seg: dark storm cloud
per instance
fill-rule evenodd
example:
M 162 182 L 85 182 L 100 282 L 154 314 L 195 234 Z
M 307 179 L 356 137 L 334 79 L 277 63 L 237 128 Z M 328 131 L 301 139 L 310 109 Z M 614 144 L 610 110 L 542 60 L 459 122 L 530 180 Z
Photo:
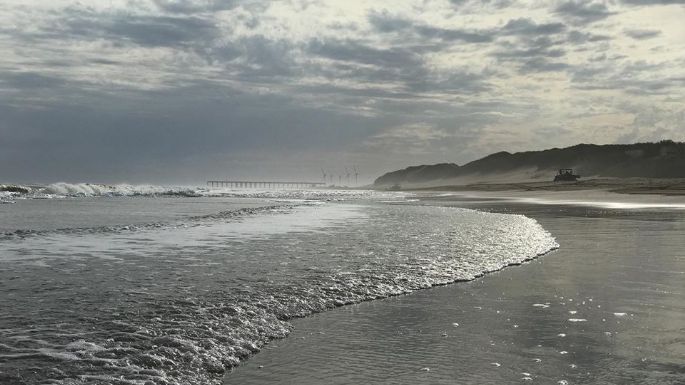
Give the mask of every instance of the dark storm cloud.
M 334 60 L 353 62 L 370 65 L 389 67 L 412 67 L 421 64 L 421 57 L 415 52 L 402 48 L 376 48 L 372 46 L 363 44 L 361 42 L 352 40 L 317 40 L 310 43 L 307 48 L 309 53 Z
M 306 85 L 297 86 L 294 90 L 319 97 L 333 98 L 339 102 L 337 105 L 325 107 L 328 109 L 340 111 L 349 110 L 350 106 L 360 105 L 363 101 L 376 98 L 400 102 L 405 101 L 410 102 L 416 99 L 416 94 L 405 89 L 387 89 L 379 87 L 375 85 L 369 85 L 363 89 L 340 86 L 332 84 Z M 373 108 L 369 113 L 375 115 L 382 113 L 380 108 Z
M 588 24 L 602 20 L 614 14 L 614 12 L 610 12 L 607 7 L 603 2 L 597 2 L 593 0 L 570 0 L 560 4 L 554 9 L 555 13 L 567 19 L 576 24 Z
M 502 62 L 514 62 L 526 67 L 525 72 L 531 72 L 538 71 L 543 72 L 564 70 L 568 66 L 561 62 L 547 60 L 551 58 L 559 58 L 565 56 L 566 52 L 561 46 L 564 42 L 562 34 L 566 31 L 567 27 L 562 23 L 557 22 L 547 23 L 537 23 L 529 18 L 510 19 L 503 27 L 476 31 L 469 31 L 431 27 L 423 25 L 414 25 L 408 20 L 392 16 L 387 13 L 377 13 L 369 16 L 370 23 L 379 31 L 385 33 L 397 32 L 413 36 L 417 35 L 422 39 L 433 39 L 442 42 L 435 47 L 439 49 L 445 49 L 451 46 L 454 41 L 459 41 L 467 43 L 492 43 L 497 42 L 499 49 L 490 54 Z M 479 92 L 488 89 L 487 82 L 478 79 L 469 84 L 466 88 Z M 597 35 L 588 34 L 584 36 L 574 35 L 576 39 L 583 37 L 588 41 L 598 41 L 604 39 Z M 411 83 L 416 85 L 411 89 L 426 89 L 420 84 L 429 84 L 422 81 Z M 503 38 L 514 38 L 514 41 L 497 41 Z M 445 90 L 451 89 L 456 90 L 461 86 L 451 87 L 447 86 Z M 454 84 L 464 83 L 464 77 Z M 437 81 L 433 86 L 441 88 Z
M 503 27 L 477 31 L 478 32 L 431 27 L 420 25 L 414 25 L 406 19 L 395 17 L 386 13 L 377 13 L 369 16 L 370 23 L 378 30 L 385 33 L 396 32 L 418 35 L 423 39 L 437 39 L 442 43 L 437 45 L 437 49 L 445 49 L 451 46 L 453 41 L 459 41 L 469 43 L 496 43 L 498 47 L 491 55 L 501 63 L 510 62 L 517 63 L 521 73 L 559 71 L 568 68 L 566 64 L 548 58 L 559 58 L 565 56 L 566 52 L 561 46 L 565 43 L 562 35 L 568 28 L 561 22 L 537 23 L 529 18 L 510 19 Z M 598 35 L 576 33 L 570 35 L 569 39 L 575 38 L 577 44 L 581 38 L 591 42 L 609 39 Z M 480 92 L 488 89 L 487 81 L 477 80 L 465 88 Z M 503 38 L 514 38 L 514 41 L 499 41 Z M 421 81 L 412 84 L 428 84 Z M 439 83 L 431 85 L 440 88 Z M 415 89 L 422 89 L 425 87 L 411 87 Z M 457 86 L 453 90 L 461 89 Z
M 537 24 L 528 18 L 511 19 L 502 29 L 502 33 L 506 35 L 543 35 L 556 34 L 564 31 L 567 27 L 562 23 L 551 23 Z
M 604 78 L 610 75 L 610 68 L 606 66 L 580 66 L 571 70 L 571 80 L 573 83 L 580 84 L 590 82 L 596 83 L 595 80 L 598 76 Z
M 240 71 L 241 77 L 243 80 L 253 81 L 259 78 L 276 83 L 280 83 L 279 78 L 295 76 L 302 73 L 303 69 L 298 66 L 294 61 L 293 52 L 296 48 L 294 44 L 286 40 L 273 40 L 265 38 L 264 36 L 257 35 L 242 38 L 235 42 L 227 48 L 234 55 L 234 58 L 238 58 L 237 63 L 232 63 L 228 65 L 229 68 Z
M 69 105 L 58 101 L 29 113 L 20 106 L 6 104 L 0 105 L 0 168 L 3 179 L 28 182 L 44 180 L 53 181 L 66 175 L 77 180 L 101 181 L 114 179 L 143 182 L 152 176 L 158 180 L 162 174 L 177 167 L 185 167 L 191 155 L 206 160 L 211 156 L 244 152 L 249 149 L 267 157 L 270 151 L 297 151 L 304 146 L 321 150 L 349 145 L 357 138 L 379 129 L 387 123 L 302 105 L 286 95 L 254 95 L 203 82 L 180 89 L 112 95 L 99 94 L 77 105 Z M 176 180 L 185 178 L 199 183 L 210 175 L 195 174 L 190 176 L 176 175 Z M 206 169 L 213 173 L 227 166 L 207 164 Z M 82 92 L 63 88 L 55 93 Z M 22 158 L 22 168 L 10 167 Z M 315 131 L 311 129 L 311 122 L 317 122 Z M 157 176 L 150 167 L 159 167 Z M 137 171 L 147 175 L 136 175 Z M 105 110 L 100 104 L 108 105 Z
M 210 41 L 217 37 L 219 32 L 213 21 L 193 16 L 150 16 L 115 14 L 105 15 L 82 11 L 77 11 L 60 21 L 54 34 L 55 38 L 64 37 L 60 34 L 88 40 L 99 38 L 115 43 L 132 42 L 139 45 L 151 47 L 158 46 L 172 46 L 187 45 L 194 42 L 202 43 Z
M 463 70 L 461 71 L 453 71 L 443 74 L 433 74 L 428 71 L 424 71 L 421 76 L 414 76 L 405 80 L 404 84 L 409 91 L 413 93 L 440 93 L 452 95 L 463 95 L 474 96 L 493 89 L 489 81 L 489 76 L 486 74 Z
M 402 18 L 392 16 L 386 12 L 381 13 L 371 13 L 368 18 L 370 23 L 380 32 L 394 32 L 407 30 L 413 27 L 412 21 Z
M 598 101 L 598 109 L 612 111 L 614 98 L 646 99 L 656 104 L 667 98 L 678 102 L 684 86 L 677 49 L 641 57 L 650 47 L 667 47 L 673 26 L 646 19 L 635 25 L 622 25 L 622 16 L 598 23 L 623 10 L 620 2 L 566 1 L 547 6 L 505 1 L 452 1 L 453 9 L 445 11 L 445 2 L 418 1 L 412 5 L 364 3 L 365 12 L 349 12 L 349 3 L 303 1 L 133 0 L 116 4 L 59 6 L 35 0 L 35 4 L 0 9 L 3 19 L 17 21 L 0 27 L 0 98 L 0 176 L 6 180 L 155 181 L 184 179 L 181 169 L 197 182 L 236 169 L 227 159 L 237 159 L 258 175 L 271 166 L 285 167 L 284 155 L 310 153 L 323 157 L 336 151 L 354 156 L 384 160 L 391 169 L 398 162 L 428 162 L 442 155 L 408 159 L 412 143 L 377 147 L 392 150 L 393 156 L 360 148 L 371 138 L 389 138 L 387 132 L 411 133 L 411 126 L 440 139 L 433 150 L 462 149 L 474 158 L 513 144 L 503 142 L 501 132 L 526 142 L 553 118 L 562 124 L 569 109 L 580 109 L 588 90 L 607 101 Z M 667 2 L 627 0 L 631 4 L 662 4 Z M 467 161 L 453 151 L 448 160 Z M 260 167 L 249 165 L 248 157 L 259 160 Z M 626 35 L 634 39 L 626 48 Z M 380 167 L 368 161 L 367 168 Z M 527 76 L 539 73 L 555 76 Z
M 212 0 L 199 2 L 192 0 L 154 0 L 154 2 L 161 10 L 172 13 L 192 13 L 216 11 L 227 10 L 235 8 L 238 5 L 239 1 L 233 0 Z
M 8 87 L 9 88 L 22 90 L 25 89 L 52 89 L 63 86 L 66 82 L 62 79 L 33 72 L 4 72 L 0 74 L 0 88 Z
M 546 72 L 556 72 L 565 70 L 570 67 L 567 63 L 561 62 L 557 62 L 553 61 L 543 58 L 535 57 L 530 59 L 523 62 L 521 68 L 520 66 L 519 72 L 525 74 L 529 73 Z
M 554 58 L 563 57 L 566 53 L 563 49 L 559 48 L 550 49 L 549 47 L 541 46 L 524 49 L 515 49 L 500 51 L 492 55 L 501 60 L 505 60 L 523 58 L 527 59 L 530 58 L 540 58 L 549 57 Z
M 559 71 L 569 67 L 557 60 L 566 55 L 566 52 L 561 46 L 564 41 L 544 36 L 527 39 L 520 39 L 514 43 L 509 42 L 500 44 L 500 48 L 491 54 L 501 63 L 512 62 L 518 65 L 519 72 L 523 73 Z
M 593 84 L 585 84 L 578 87 L 582 89 L 609 90 L 620 90 L 631 95 L 647 96 L 654 95 L 668 95 L 673 94 L 676 89 L 683 86 L 674 83 L 671 79 L 645 80 L 635 79 L 627 79 L 614 78 L 609 80 L 596 82 Z
M 627 31 L 626 29 L 625 34 L 630 37 L 637 40 L 642 40 L 654 38 L 662 34 L 660 30 L 637 29 L 632 29 Z
M 459 6 L 461 6 L 468 2 L 470 0 L 449 0 L 450 3 L 458 7 Z
M 644 61 L 621 63 L 615 57 L 612 61 L 599 65 L 572 68 L 572 83 L 574 88 L 586 90 L 619 90 L 632 95 L 667 95 L 676 94 L 685 84 L 682 80 L 675 77 L 660 78 L 656 79 L 650 78 L 644 78 L 644 74 L 658 73 L 664 69 L 664 64 L 655 64 Z
M 621 0 L 622 3 L 632 5 L 664 5 L 681 4 L 685 4 L 685 0 Z
M 461 7 L 467 3 L 471 3 L 475 4 L 479 6 L 491 6 L 497 8 L 505 8 L 513 4 L 515 2 L 512 0 L 479 0 L 475 1 L 463 0 L 450 0 L 450 3 L 457 8 Z
M 123 65 L 124 63 L 120 61 L 106 59 L 104 58 L 96 58 L 94 59 L 90 59 L 90 63 L 97 65 L 105 65 L 110 66 Z
M 332 81 L 339 79 L 346 79 L 357 80 L 367 85 L 366 90 L 370 89 L 372 84 L 381 83 L 387 84 L 402 81 L 410 78 L 421 71 L 421 64 L 417 62 L 405 68 L 399 68 L 395 67 L 389 68 L 378 66 L 360 66 L 357 62 L 339 61 L 333 62 L 325 62 L 317 64 L 311 63 L 307 70 L 308 75 L 322 77 Z M 359 89 L 354 92 L 365 92 Z M 332 88 L 336 86 L 331 84 Z
M 362 88 L 345 89 L 339 86 L 323 85 L 322 88 L 334 87 L 341 94 L 372 97 L 410 98 L 413 93 L 426 90 L 422 84 L 431 83 L 429 71 L 426 70 L 420 53 L 424 48 L 404 46 L 385 48 L 378 48 L 371 44 L 360 41 L 346 40 L 316 40 L 309 43 L 306 49 L 309 54 L 336 61 L 332 63 L 325 62 L 319 65 L 310 64 L 307 73 L 323 76 L 332 80 L 345 79 L 366 85 Z M 394 85 L 393 89 L 382 87 L 381 82 L 383 86 Z
M 425 52 L 438 52 L 449 45 L 441 44 L 416 46 L 399 43 L 388 48 L 378 48 L 371 43 L 354 40 L 315 40 L 307 46 L 307 53 L 336 61 L 333 63 L 327 63 L 317 66 L 310 65 L 306 73 L 320 75 L 330 79 L 346 79 L 366 85 L 363 89 L 356 88 L 350 89 L 326 85 L 321 88 L 330 88 L 342 94 L 363 97 L 388 97 L 402 99 L 428 92 L 458 94 L 475 94 L 491 89 L 486 76 L 477 72 L 454 71 L 447 73 L 436 73 L 426 68 L 421 54 Z M 428 34 L 436 33 L 445 38 L 436 28 L 436 31 L 421 31 Z M 396 26 L 401 24 L 393 21 L 390 25 Z M 381 87 L 393 84 L 393 88 Z M 328 92 L 323 90 L 316 92 Z
M 579 30 L 573 30 L 568 33 L 567 38 L 569 43 L 577 44 L 592 43 L 597 42 L 608 41 L 612 39 L 612 37 L 605 35 L 600 35 L 587 32 L 577 31 Z
M 364 87 L 346 87 L 330 83 L 315 85 L 300 86 L 297 90 L 305 93 L 334 96 L 344 96 L 339 106 L 343 108 L 359 105 L 371 98 L 380 98 L 402 102 L 408 102 L 416 104 L 416 99 L 425 93 L 434 94 L 464 95 L 473 96 L 492 89 L 489 75 L 481 73 L 455 70 L 444 73 L 433 73 L 419 63 L 406 67 L 395 68 L 365 67 L 335 63 L 309 69 L 308 72 L 334 81 L 344 79 L 348 80 L 355 84 L 364 84 Z M 380 108 L 374 106 L 374 113 L 387 113 L 387 105 Z M 405 112 L 400 110 L 391 112 L 395 114 Z
M 521 18 L 508 21 L 501 29 L 500 34 L 502 38 L 497 41 L 497 48 L 489 54 L 497 59 L 499 63 L 514 63 L 519 73 L 526 74 L 538 72 L 552 72 L 567 71 L 573 68 L 567 63 L 565 58 L 570 47 L 583 45 L 582 49 L 576 47 L 573 51 L 593 49 L 593 44 L 605 42 L 612 40 L 612 36 L 596 34 L 579 29 L 569 30 L 565 24 L 556 22 L 539 24 L 528 18 Z M 581 12 L 576 9 L 573 13 L 576 17 L 588 18 L 590 14 L 605 14 L 598 10 Z M 588 7 L 588 4 L 572 3 L 577 7 Z M 560 5 L 560 7 L 571 13 L 569 6 Z
M 62 42 L 73 40 L 93 41 L 98 40 L 116 45 L 131 43 L 146 47 L 173 47 L 190 46 L 194 44 L 205 44 L 220 36 L 221 32 L 211 17 L 203 17 L 192 15 L 147 15 L 119 12 L 98 12 L 92 9 L 79 6 L 73 6 L 65 9 L 63 13 L 34 25 L 35 28 L 0 30 L 0 33 L 5 33 L 14 39 L 28 45 L 32 45 L 49 41 Z
M 468 43 L 484 43 L 493 41 L 493 36 L 485 33 L 441 28 L 426 26 L 415 26 L 415 30 L 422 38 L 437 39 L 445 41 L 460 41 Z
M 454 42 L 459 41 L 467 43 L 485 43 L 493 41 L 495 37 L 491 31 L 479 31 L 455 29 L 443 28 L 418 24 L 406 19 L 392 16 L 387 13 L 372 13 L 369 17 L 369 21 L 378 31 L 386 33 L 396 32 L 409 34 L 417 38 L 432 39 L 448 42 Z

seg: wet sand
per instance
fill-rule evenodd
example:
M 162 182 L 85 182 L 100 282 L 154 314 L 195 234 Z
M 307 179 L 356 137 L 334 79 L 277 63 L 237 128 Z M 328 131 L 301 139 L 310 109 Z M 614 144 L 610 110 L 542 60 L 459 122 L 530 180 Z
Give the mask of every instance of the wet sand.
M 558 239 L 560 249 L 532 262 L 491 274 L 471 282 L 450 285 L 417 292 L 409 295 L 344 307 L 293 322 L 296 329 L 287 339 L 274 341 L 262 351 L 226 377 L 225 384 L 399 384 L 508 383 L 529 382 L 551 384 L 685 384 L 685 211 L 660 208 L 626 208 L 586 207 L 563 204 L 533 204 L 488 198 L 443 196 L 425 203 L 475 208 L 488 211 L 522 213 L 536 219 Z

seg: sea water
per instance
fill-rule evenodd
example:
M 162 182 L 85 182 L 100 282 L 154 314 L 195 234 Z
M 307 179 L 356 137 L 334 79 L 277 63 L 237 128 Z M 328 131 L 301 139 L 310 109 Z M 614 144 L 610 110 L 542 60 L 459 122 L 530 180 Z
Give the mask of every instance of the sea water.
M 0 205 L 0 383 L 40 384 L 219 384 L 224 372 L 260 350 L 268 341 L 286 336 L 292 328 L 288 320 L 344 305 L 408 293 L 423 288 L 477 278 L 485 273 L 534 258 L 558 247 L 553 237 L 534 220 L 521 215 L 496 214 L 458 208 L 425 206 L 405 194 L 352 191 L 218 191 L 195 189 L 177 195 L 172 189 L 150 188 L 143 194 L 110 194 L 108 190 L 64 188 L 47 199 L 34 199 L 45 190 L 13 195 L 14 204 Z

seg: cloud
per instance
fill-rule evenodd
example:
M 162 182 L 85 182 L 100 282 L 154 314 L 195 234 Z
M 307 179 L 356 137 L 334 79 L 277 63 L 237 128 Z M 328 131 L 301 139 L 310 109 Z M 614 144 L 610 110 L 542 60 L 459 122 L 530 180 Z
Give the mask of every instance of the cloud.
M 243 80 L 250 81 L 255 81 L 259 79 L 274 83 L 279 83 L 279 79 L 283 77 L 297 76 L 302 70 L 297 67 L 294 57 L 295 46 L 287 40 L 273 40 L 257 35 L 240 39 L 226 47 L 228 54 L 223 56 L 234 62 L 227 66 L 232 70 L 237 70 Z
M 567 63 L 549 60 L 547 59 L 536 57 L 525 61 L 521 67 L 520 72 L 525 74 L 529 73 L 550 72 L 556 72 L 565 70 L 571 67 Z
M 397 17 L 391 15 L 386 11 L 380 13 L 376 12 L 372 12 L 368 17 L 370 24 L 377 30 L 385 33 L 402 31 L 410 29 L 413 27 L 413 23 L 408 19 Z
M 370 65 L 386 67 L 405 67 L 417 65 L 421 60 L 418 54 L 407 49 L 403 48 L 378 48 L 368 45 L 363 44 L 359 41 L 347 40 L 315 40 L 308 45 L 307 50 L 312 54 L 334 60 L 341 61 L 354 62 L 365 65 Z
M 556 44 L 546 39 L 537 39 L 534 43 L 527 47 L 517 47 L 511 46 L 507 49 L 494 53 L 494 56 L 502 60 L 537 57 L 546 57 L 557 58 L 565 55 L 565 50 L 561 48 L 555 48 Z
M 615 13 L 608 10 L 606 3 L 592 0 L 571 0 L 560 3 L 554 10 L 556 14 L 576 24 L 590 24 L 607 18 Z
M 427 26 L 418 26 L 414 29 L 421 37 L 432 39 L 438 39 L 446 41 L 460 41 L 470 43 L 483 43 L 492 41 L 493 37 L 485 33 L 453 29 L 439 28 Z
M 574 30 L 569 32 L 567 38 L 570 43 L 578 44 L 591 43 L 606 41 L 612 40 L 612 37 L 607 35 L 594 34 L 594 33 L 578 31 L 579 30 Z
M 648 6 L 655 5 L 664 5 L 681 4 L 685 4 L 685 0 L 621 0 L 621 2 L 626 4 L 633 5 L 644 5 Z
M 183 46 L 189 47 L 193 44 L 204 45 L 218 37 L 219 32 L 213 21 L 194 16 L 156 16 L 115 14 L 102 14 L 79 10 L 75 10 L 57 23 L 52 30 L 53 38 L 58 35 L 87 40 L 102 39 L 121 44 L 131 43 L 151 47 L 160 46 L 164 47 Z
M 43 74 L 32 72 L 8 72 L 0 75 L 0 88 L 8 87 L 9 88 L 26 90 L 29 89 L 35 90 L 36 89 L 55 89 L 64 85 L 66 82 L 62 79 L 48 76 Z
M 459 9 L 466 5 L 476 6 L 481 7 L 488 6 L 499 9 L 506 8 L 510 6 L 516 2 L 513 0 L 475 0 L 477 1 L 469 0 L 449 0 L 452 5 Z
M 502 30 L 503 34 L 516 35 L 545 35 L 556 34 L 564 31 L 567 27 L 561 22 L 537 24 L 529 18 L 521 18 L 509 20 Z
M 633 5 L 676 3 L 633 0 L 625 2 L 565 1 L 552 4 L 508 1 L 326 1 L 123 0 L 82 4 L 68 0 L 54 2 L 13 0 L 0 10 L 0 148 L 0 175 L 8 179 L 39 181 L 53 179 L 154 181 L 155 177 L 171 179 L 181 169 L 186 180 L 201 181 L 227 169 L 265 175 L 269 166 L 283 174 L 305 173 L 303 159 L 338 164 L 355 162 L 371 176 L 399 165 L 445 161 L 462 163 L 491 152 L 524 150 L 539 146 L 558 146 L 580 141 L 615 139 L 615 134 L 596 134 L 609 125 L 614 133 L 647 106 L 653 119 L 642 119 L 635 137 L 649 137 L 650 131 L 675 132 L 685 86 L 685 43 L 674 39 L 682 24 L 678 7 L 637 7 Z M 563 144 L 539 137 L 538 133 L 560 131 L 563 126 Z M 614 124 L 583 116 L 622 117 Z M 292 166 L 282 159 L 295 159 Z
M 624 31 L 626 35 L 634 39 L 639 40 L 651 39 L 661 35 L 661 30 L 639 29 L 630 29 Z
M 373 151 L 382 151 L 388 153 L 400 153 L 417 155 L 434 151 L 436 144 L 453 136 L 443 130 L 433 127 L 427 123 L 421 122 L 407 124 L 389 128 L 371 137 L 365 142 L 365 146 Z
M 386 12 L 380 13 L 374 13 L 369 14 L 369 23 L 379 31 L 386 33 L 394 32 L 411 34 L 415 37 L 427 39 L 435 39 L 447 42 L 453 42 L 457 41 L 469 43 L 484 43 L 494 41 L 494 36 L 491 31 L 483 31 L 460 29 L 441 28 L 413 22 L 407 19 L 390 15 Z
M 188 0 L 154 0 L 154 2 L 161 10 L 172 13 L 195 13 L 228 10 L 235 8 L 239 2 L 231 0 L 204 0 L 200 1 Z
M 490 54 L 501 63 L 515 63 L 519 73 L 526 74 L 537 72 L 544 72 L 561 71 L 569 68 L 569 65 L 562 61 L 566 55 L 566 51 L 562 46 L 563 40 L 557 40 L 545 36 L 539 37 L 520 39 L 513 43 L 509 42 L 501 45 L 499 49 Z

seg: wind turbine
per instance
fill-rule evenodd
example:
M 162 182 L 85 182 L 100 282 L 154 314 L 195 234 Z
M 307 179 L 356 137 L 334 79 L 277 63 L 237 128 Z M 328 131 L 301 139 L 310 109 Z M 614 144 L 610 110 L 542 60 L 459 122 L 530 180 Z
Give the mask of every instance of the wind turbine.
M 353 166 L 355 179 L 355 186 L 358 185 L 358 176 L 359 174 L 357 170 L 356 166 Z
M 326 180 L 326 176 L 327 176 L 325 171 L 322 169 L 321 169 L 323 176 L 323 181 L 325 185 L 327 178 Z
M 349 172 L 347 167 L 345 167 L 346 179 L 348 187 L 350 183 L 350 172 Z

